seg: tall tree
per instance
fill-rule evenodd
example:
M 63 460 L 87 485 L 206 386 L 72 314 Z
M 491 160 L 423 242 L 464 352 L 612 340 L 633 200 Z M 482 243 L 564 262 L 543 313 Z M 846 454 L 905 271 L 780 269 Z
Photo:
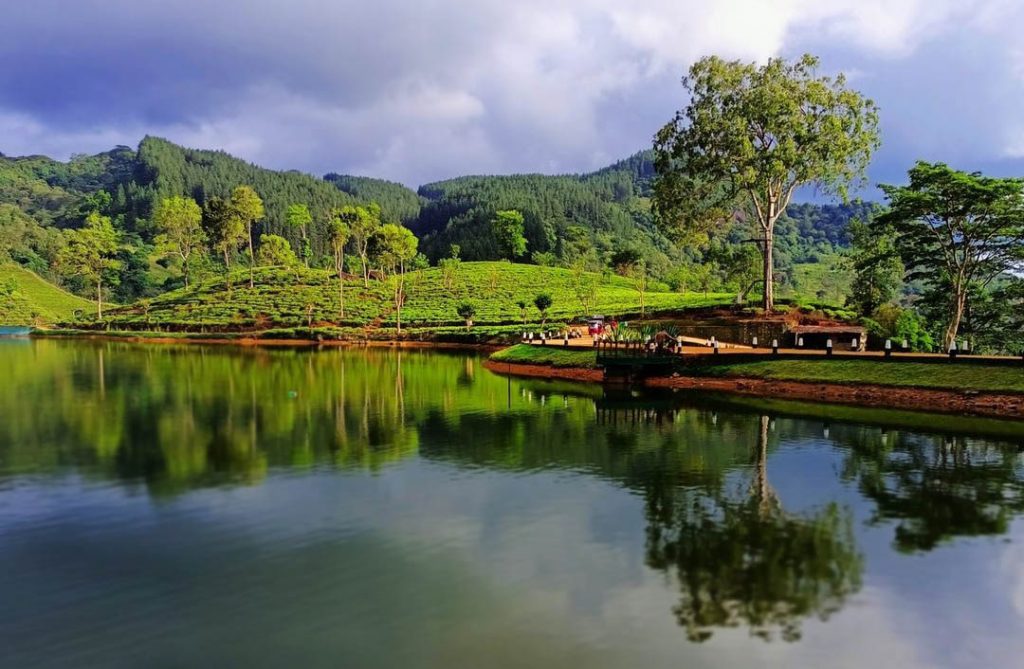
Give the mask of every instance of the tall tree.
M 356 251 L 360 258 L 364 282 L 364 287 L 368 287 L 369 269 L 369 248 L 371 240 L 381 231 L 381 208 L 375 202 L 365 206 L 346 206 L 339 209 L 337 217 L 348 226 Z
M 692 100 L 654 137 L 657 176 L 653 201 L 659 222 L 665 227 L 701 232 L 722 221 L 723 215 L 731 215 L 736 203 L 744 201 L 754 213 L 763 237 L 758 240 L 763 254 L 764 293 L 763 306 L 767 311 L 774 308 L 773 248 L 775 224 L 784 213 L 798 187 L 811 183 L 845 198 L 849 184 L 861 181 L 870 157 L 879 144 L 877 108 L 872 101 L 846 87 L 845 76 L 817 76 L 818 59 L 808 54 L 793 62 L 773 58 L 763 66 L 707 56 L 696 63 L 682 81 Z
M 97 319 L 103 319 L 103 294 L 105 282 L 116 281 L 116 276 L 109 276 L 120 268 L 121 264 L 117 257 L 120 248 L 118 234 L 112 225 L 110 218 L 93 211 L 86 219 L 84 228 L 66 231 L 67 244 L 60 253 L 57 261 L 64 275 L 81 278 L 85 283 L 96 287 Z
M 334 267 L 337 274 L 339 286 L 339 299 L 340 311 L 339 315 L 341 319 L 345 319 L 344 292 L 344 252 L 351 235 L 351 231 L 348 224 L 336 215 L 332 220 L 329 231 L 331 248 L 333 253 Z
M 244 223 L 233 213 L 230 201 L 217 197 L 212 197 L 205 202 L 203 225 L 211 242 L 212 250 L 222 256 L 225 268 L 226 285 L 230 291 L 231 285 L 230 271 L 231 258 L 245 242 L 246 233 Z
M 871 316 L 880 307 L 893 299 L 900 287 L 904 273 L 904 266 L 901 259 L 896 235 L 890 226 L 866 223 L 855 219 L 848 228 L 852 242 L 850 262 L 855 273 L 851 291 L 851 302 L 862 315 Z
M 308 228 L 311 224 L 313 219 L 308 206 L 304 204 L 292 204 L 287 209 L 285 215 L 286 224 L 290 227 L 297 229 L 299 231 L 302 242 L 302 247 L 300 253 L 307 268 L 309 267 L 312 251 L 308 235 Z
M 202 211 L 196 201 L 191 198 L 175 196 L 162 200 L 153 213 L 153 222 L 160 233 L 155 239 L 158 249 L 165 254 L 178 256 L 181 260 L 185 288 L 189 288 L 189 265 L 192 255 L 202 253 L 207 239 L 202 227 Z
M 525 235 L 524 218 L 523 214 L 515 210 L 497 211 L 491 222 L 492 230 L 503 255 L 513 262 L 526 252 L 527 242 Z
M 248 241 L 249 273 L 249 287 L 254 288 L 254 271 L 255 259 L 252 227 L 254 223 L 262 219 L 265 213 L 263 201 L 252 187 L 243 185 L 235 188 L 232 192 L 230 202 L 233 214 L 242 224 L 246 230 Z
M 397 330 L 401 332 L 401 312 L 406 296 L 406 267 L 417 255 L 418 240 L 408 228 L 395 224 L 386 224 L 381 227 L 380 233 L 381 251 L 381 261 L 388 273 L 392 286 L 396 317 Z
M 918 162 L 909 172 L 909 186 L 880 185 L 889 202 L 889 210 L 877 218 L 878 224 L 892 226 L 897 236 L 897 245 L 911 278 L 920 278 L 936 289 L 948 282 L 948 320 L 943 343 L 948 350 L 957 336 L 972 288 L 986 288 L 995 278 L 1008 273 L 1020 274 L 1024 269 L 1024 179 L 986 177 L 977 172 L 969 173 L 955 170 L 942 163 Z

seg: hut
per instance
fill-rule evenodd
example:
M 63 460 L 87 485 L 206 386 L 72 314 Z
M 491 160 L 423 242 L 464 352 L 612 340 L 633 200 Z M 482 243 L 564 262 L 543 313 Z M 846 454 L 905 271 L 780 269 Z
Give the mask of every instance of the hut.
M 802 348 L 814 350 L 823 350 L 827 348 L 827 341 L 831 340 L 835 349 L 865 351 L 867 330 L 861 325 L 845 324 L 847 325 L 800 325 L 792 328 L 789 333 L 793 348 L 800 348 L 800 339 L 804 340 Z

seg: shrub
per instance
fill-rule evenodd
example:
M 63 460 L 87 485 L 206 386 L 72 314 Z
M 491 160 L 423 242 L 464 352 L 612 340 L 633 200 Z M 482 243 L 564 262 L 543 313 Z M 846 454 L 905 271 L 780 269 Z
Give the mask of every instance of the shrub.
M 553 303 L 552 297 L 546 293 L 539 293 L 534 299 L 534 304 L 541 316 L 542 324 L 546 321 L 548 311 Z
M 459 304 L 456 310 L 458 315 L 466 322 L 467 328 L 472 327 L 472 320 L 476 313 L 476 306 L 472 303 L 467 301 Z

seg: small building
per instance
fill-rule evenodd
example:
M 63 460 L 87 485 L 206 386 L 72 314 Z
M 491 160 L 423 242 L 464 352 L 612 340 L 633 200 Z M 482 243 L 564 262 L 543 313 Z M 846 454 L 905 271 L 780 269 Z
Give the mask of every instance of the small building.
M 866 342 L 867 330 L 863 326 L 855 325 L 800 325 L 794 327 L 789 331 L 790 343 L 793 348 L 800 348 L 799 343 L 803 338 L 803 348 L 813 350 L 826 350 L 828 340 L 832 340 L 834 350 L 851 350 L 862 351 L 866 350 Z

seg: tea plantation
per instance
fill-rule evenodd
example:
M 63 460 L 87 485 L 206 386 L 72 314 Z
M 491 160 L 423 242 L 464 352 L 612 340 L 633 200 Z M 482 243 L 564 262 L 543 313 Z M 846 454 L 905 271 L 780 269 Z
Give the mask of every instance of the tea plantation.
M 327 327 L 375 329 L 395 327 L 396 317 L 391 280 L 371 280 L 368 288 L 356 277 L 345 281 L 345 317 L 340 317 L 338 279 L 326 270 L 308 269 L 258 268 L 254 288 L 248 288 L 247 269 L 233 273 L 230 288 L 223 277 L 201 283 L 188 290 L 177 290 L 147 301 L 109 310 L 102 323 L 88 322 L 74 325 L 109 329 L 170 332 L 246 332 L 285 328 Z M 466 262 L 454 277 L 446 277 L 438 267 L 407 274 L 407 297 L 402 312 L 402 325 L 417 330 L 434 327 L 440 331 L 465 326 L 456 309 L 468 300 L 475 306 L 474 329 L 490 326 L 515 326 L 524 322 L 539 323 L 542 317 L 532 302 L 539 293 L 549 293 L 553 303 L 546 316 L 549 323 L 563 323 L 585 312 L 572 287 L 572 273 L 565 269 L 495 262 Z M 595 300 L 589 311 L 609 316 L 638 315 L 640 296 L 629 280 L 616 276 L 599 276 Z M 662 285 L 644 295 L 648 312 L 669 311 L 730 303 L 732 296 L 724 294 L 685 294 L 669 292 Z M 527 305 L 525 315 L 518 305 L 521 300 Z
M 32 272 L 12 263 L 0 263 L 0 325 L 31 325 L 43 323 L 52 323 L 72 319 L 77 311 L 86 314 L 95 311 L 95 306 L 89 301 L 67 292 L 51 284 Z

